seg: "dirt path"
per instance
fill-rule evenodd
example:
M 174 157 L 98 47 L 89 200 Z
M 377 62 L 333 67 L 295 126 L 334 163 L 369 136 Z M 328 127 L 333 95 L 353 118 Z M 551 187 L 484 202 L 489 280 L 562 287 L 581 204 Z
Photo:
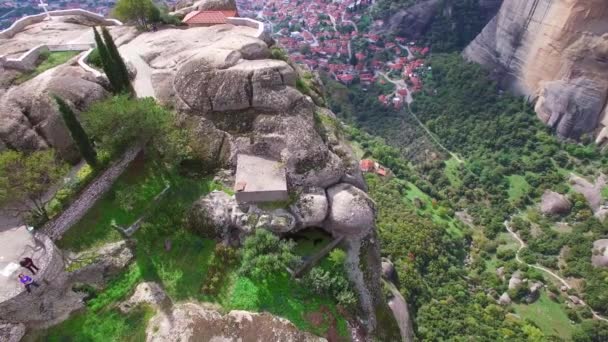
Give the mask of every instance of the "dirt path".
M 546 273 L 550 275 L 556 279 L 561 283 L 568 289 L 573 289 L 570 285 L 566 280 L 547 268 L 541 266 L 529 264 L 520 259 L 519 255 L 522 249 L 526 247 L 525 242 L 511 229 L 509 225 L 509 220 L 505 220 L 504 225 L 507 230 L 518 242 L 520 246 L 517 251 L 515 258 L 518 263 L 524 264 L 530 267 L 541 271 Z M 587 303 L 580 299 L 580 303 L 584 306 L 588 307 L 596 319 L 608 322 L 608 319 L 602 316 L 592 309 Z
M 406 83 L 403 79 L 396 80 L 392 80 L 388 75 L 383 72 L 379 72 L 377 71 L 375 76 L 379 75 L 383 76 L 386 80 L 396 86 L 396 90 L 405 88 L 408 92 L 408 94 L 405 101 L 406 101 L 409 114 L 414 118 L 419 125 L 434 142 L 443 150 L 447 153 L 459 163 L 464 163 L 464 161 L 455 153 L 451 151 L 440 142 L 435 136 L 419 119 L 412 111 L 410 105 L 414 101 L 409 88 Z M 390 95 L 391 97 L 394 93 Z

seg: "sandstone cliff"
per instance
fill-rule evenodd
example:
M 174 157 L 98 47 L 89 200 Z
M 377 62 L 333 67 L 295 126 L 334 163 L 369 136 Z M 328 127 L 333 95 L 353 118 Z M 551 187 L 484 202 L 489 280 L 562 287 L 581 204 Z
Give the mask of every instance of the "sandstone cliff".
M 601 0 L 505 0 L 499 12 L 464 52 L 465 58 L 483 65 L 494 72 L 504 86 L 519 94 L 528 96 L 531 101 L 536 101 L 535 109 L 540 119 L 555 130 L 559 136 L 577 138 L 586 133 L 596 134 L 598 142 L 602 142 L 608 135 L 608 112 L 605 106 L 608 92 L 608 2 Z

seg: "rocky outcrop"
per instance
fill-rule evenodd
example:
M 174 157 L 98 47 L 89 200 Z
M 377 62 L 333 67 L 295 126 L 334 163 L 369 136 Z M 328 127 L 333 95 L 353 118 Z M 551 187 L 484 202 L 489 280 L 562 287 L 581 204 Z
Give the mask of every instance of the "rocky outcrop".
M 608 239 L 602 239 L 596 240 L 593 244 L 592 255 L 591 262 L 594 267 L 601 267 L 605 268 L 608 267 Z
M 166 342 L 177 341 L 268 341 L 286 341 L 301 342 L 326 341 L 325 339 L 300 331 L 290 321 L 265 313 L 256 313 L 244 311 L 232 311 L 225 315 L 212 307 L 206 307 L 196 303 L 185 303 L 176 305 L 170 310 L 170 315 L 160 312 L 149 321 L 147 331 L 147 341 L 151 342 L 158 341 Z
M 399 10 L 391 16 L 389 22 L 391 31 L 398 35 L 410 37 L 413 39 L 418 39 L 424 34 L 440 10 L 441 8 L 441 0 L 427 0 L 425 1 L 417 2 L 416 4 L 408 8 Z
M 5 92 L 0 94 L 0 140 L 6 146 L 13 149 L 30 151 L 53 147 L 66 159 L 73 161 L 79 158 L 77 151 L 61 118 L 54 100 L 50 96 L 55 95 L 62 97 L 78 111 L 85 110 L 92 103 L 105 97 L 109 94 L 93 77 L 77 66 L 66 65 L 45 72 L 34 78 L 20 85 L 11 87 Z
M 375 227 L 375 213 L 373 203 L 366 193 L 359 189 L 349 184 L 342 183 L 332 187 L 327 190 L 328 197 L 330 205 L 330 210 L 327 220 L 324 224 L 324 228 L 333 234 L 355 236 L 366 234 Z
M 144 282 L 137 285 L 133 294 L 129 299 L 123 302 L 118 305 L 120 311 L 124 313 L 128 313 L 134 308 L 141 304 L 145 304 L 157 308 L 164 307 L 168 307 L 171 305 L 171 301 L 163 289 L 158 283 L 152 282 Z
M 586 133 L 596 134 L 598 142 L 602 142 L 608 135 L 606 101 L 608 93 L 608 3 L 602 0 L 512 0 L 504 2 L 499 12 L 463 53 L 466 58 L 481 64 L 489 69 L 501 80 L 503 85 L 537 102 L 535 108 L 540 119 L 555 130 L 559 136 L 577 138 Z
M 540 209 L 543 214 L 551 215 L 555 215 L 566 214 L 570 211 L 572 205 L 566 196 L 552 191 L 547 190 L 541 198 Z
M 68 255 L 69 264 L 67 269 L 75 269 L 70 273 L 71 282 L 77 282 L 84 283 L 101 287 L 105 286 L 108 279 L 117 274 L 122 270 L 133 260 L 134 256 L 131 246 L 131 242 L 125 240 L 107 244 L 99 248 L 86 251 L 73 255 Z M 77 266 L 82 265 L 82 267 Z
M 11 342 L 17 342 L 21 341 L 22 337 L 25 335 L 26 329 L 24 324 L 18 324 L 0 323 L 0 341 Z

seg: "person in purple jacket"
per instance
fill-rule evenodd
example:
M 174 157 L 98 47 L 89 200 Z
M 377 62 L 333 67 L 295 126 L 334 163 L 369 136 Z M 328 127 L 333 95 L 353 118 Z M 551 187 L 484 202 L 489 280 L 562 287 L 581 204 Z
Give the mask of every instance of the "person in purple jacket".
M 39 287 L 40 285 L 30 277 L 26 275 L 22 274 L 18 274 L 20 275 L 18 276 L 20 281 L 25 287 L 28 293 L 31 293 L 31 288 L 32 286 Z

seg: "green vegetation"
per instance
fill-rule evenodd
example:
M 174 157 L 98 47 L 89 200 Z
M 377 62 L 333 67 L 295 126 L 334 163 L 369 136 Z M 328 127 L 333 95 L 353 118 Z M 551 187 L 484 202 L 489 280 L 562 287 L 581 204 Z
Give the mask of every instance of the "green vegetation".
M 570 323 L 570 320 L 563 310 L 560 304 L 548 298 L 547 294 L 543 292 L 538 300 L 532 304 L 515 304 L 514 307 L 515 311 L 522 319 L 531 321 L 547 336 L 558 336 L 566 340 L 570 340 L 573 331 L 574 325 Z
M 54 97 L 59 107 L 60 113 L 69 131 L 71 136 L 77 147 L 81 155 L 91 167 L 97 167 L 98 165 L 97 155 L 88 136 L 82 127 L 75 114 L 66 102 L 62 99 L 56 96 Z
M 152 0 L 118 0 L 112 14 L 121 21 L 126 22 L 134 23 L 141 29 L 147 30 L 152 23 L 160 20 L 161 12 Z
M 25 153 L 12 150 L 6 150 L 0 153 L 0 205 L 6 211 L 13 214 L 28 214 L 30 223 L 38 226 L 50 219 L 47 205 L 50 200 L 46 195 L 49 189 L 58 184 L 68 170 L 68 166 L 56 156 L 54 150 L 37 151 L 29 153 Z
M 262 279 L 274 273 L 283 271 L 287 267 L 292 267 L 297 260 L 296 256 L 291 252 L 295 245 L 294 241 L 288 240 L 282 240 L 272 233 L 264 229 L 257 229 L 254 234 L 247 238 L 244 243 L 242 250 L 242 264 L 239 273 L 249 277 Z
M 63 52 L 44 52 L 40 54 L 37 64 L 36 68 L 32 71 L 26 72 L 19 76 L 15 81 L 16 84 L 20 84 L 25 82 L 39 75 L 48 70 L 65 63 L 80 53 L 76 51 L 65 51 Z
M 518 243 L 505 233 L 503 222 L 538 201 L 546 188 L 566 194 L 571 190 L 565 179 L 570 172 L 593 177 L 608 164 L 595 147 L 556 139 L 538 120 L 531 106 L 521 99 L 497 91 L 496 86 L 486 78 L 487 73 L 475 65 L 466 63 L 457 55 L 436 55 L 428 62 L 433 68 L 433 74 L 426 76 L 424 90 L 416 95 L 412 110 L 449 150 L 463 156 L 465 163 L 428 157 L 429 153 L 442 157 L 442 152 L 431 144 L 421 144 L 427 138 L 408 114 L 377 106 L 376 98 L 381 90 L 374 85 L 366 93 L 357 85 L 348 88 L 329 82 L 329 103 L 340 117 L 362 128 L 347 130 L 349 137 L 356 142 L 364 155 L 370 156 L 392 170 L 397 179 L 384 180 L 374 176 L 367 177 L 371 194 L 379 209 L 378 225 L 384 254 L 394 261 L 404 280 L 399 289 L 411 305 L 419 338 L 425 340 L 449 339 L 454 336 L 479 340 L 509 338 L 546 340 L 555 337 L 554 332 L 523 319 L 515 319 L 485 294 L 491 291 L 500 294 L 506 291 L 506 284 L 497 277 L 495 272 L 498 267 L 505 267 L 507 278 L 518 269 L 530 272 L 514 260 Z M 556 270 L 559 253 L 566 245 L 569 249 L 561 275 L 585 278 L 587 284 L 581 296 L 599 312 L 608 312 L 606 297 L 599 294 L 607 291 L 606 272 L 592 268 L 590 262 L 591 242 L 607 233 L 608 225 L 595 220 L 584 199 L 570 192 L 573 209 L 568 215 L 544 218 L 540 214 L 526 215 L 523 224 L 514 219 L 514 227 L 529 246 L 520 255 L 527 263 L 536 263 Z M 471 216 L 475 230 L 455 224 L 450 228 L 454 211 L 465 211 Z M 568 222 L 573 230 L 558 232 L 553 228 L 560 220 Z M 569 319 L 588 318 L 588 312 L 569 312 Z M 566 314 L 561 306 L 549 306 L 553 316 Z M 464 266 L 462 257 L 470 252 L 470 263 Z M 531 274 L 529 279 L 543 279 L 542 273 Z M 424 250 L 415 250 L 416 246 L 424 246 Z
M 133 99 L 126 95 L 119 95 L 94 104 L 82 115 L 83 123 L 90 136 L 96 141 L 98 146 L 115 156 L 134 144 L 146 144 L 153 153 L 159 154 L 163 161 L 176 164 L 187 156 L 187 131 L 178 129 L 175 125 L 173 113 L 157 105 L 153 98 Z
M 329 329 L 337 329 L 339 335 L 347 337 L 346 322 L 343 316 L 338 313 L 333 298 L 317 295 L 308 288 L 292 279 L 284 271 L 268 275 L 264 280 L 256 280 L 245 277 L 237 277 L 224 305 L 228 309 L 235 309 L 255 311 L 267 311 L 271 313 L 288 319 L 299 328 L 322 336 L 327 334 Z M 312 320 L 311 316 L 320 314 L 322 318 L 318 324 Z
M 511 203 L 518 201 L 527 196 L 531 189 L 530 185 L 527 182 L 525 177 L 521 175 L 509 175 L 508 178 L 509 185 L 508 194 L 509 199 Z
M 109 31 L 104 26 L 101 29 L 103 40 L 95 27 L 93 28 L 95 41 L 97 46 L 96 50 L 98 55 L 94 56 L 95 58 L 99 57 L 99 61 L 105 73 L 109 80 L 112 87 L 112 91 L 116 94 L 126 93 L 133 94 L 134 92 L 129 77 L 127 67 L 118 50 Z

